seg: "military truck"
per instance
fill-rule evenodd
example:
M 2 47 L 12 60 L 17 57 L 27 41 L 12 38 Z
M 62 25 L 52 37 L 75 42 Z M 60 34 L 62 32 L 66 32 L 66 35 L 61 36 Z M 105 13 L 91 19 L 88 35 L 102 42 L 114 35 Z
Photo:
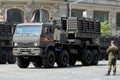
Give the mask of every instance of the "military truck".
M 14 45 L 13 52 L 17 59 L 17 63 L 18 67 L 23 68 L 27 68 L 29 65 L 31 61 L 35 67 L 39 67 L 50 68 L 54 67 L 55 62 L 56 62 L 58 67 L 64 67 L 71 66 L 75 65 L 76 61 L 81 61 L 83 65 L 87 66 L 90 65 L 97 65 L 98 63 L 100 53 L 99 49 L 99 45 L 95 42 L 97 42 L 97 39 L 100 35 L 100 21 L 95 19 L 86 18 L 74 17 L 61 17 L 63 18 L 56 19 L 49 23 L 28 23 L 18 24 L 15 31 L 13 38 Z
M 10 23 L 0 22 L 0 64 L 6 64 L 7 61 L 9 64 L 14 64 L 16 61 L 15 55 L 14 57 L 12 53 L 13 49 L 13 45 L 12 42 L 14 30 L 15 30 L 16 24 Z
M 120 36 L 117 36 L 108 35 L 104 36 L 100 36 L 98 41 L 99 43 L 101 56 L 100 54 L 100 60 L 104 60 L 102 59 L 107 60 L 108 60 L 108 53 L 106 51 L 109 46 L 110 46 L 111 40 L 114 40 L 116 42 L 116 46 L 120 49 Z M 118 53 L 118 57 L 117 57 L 120 61 L 120 50 Z

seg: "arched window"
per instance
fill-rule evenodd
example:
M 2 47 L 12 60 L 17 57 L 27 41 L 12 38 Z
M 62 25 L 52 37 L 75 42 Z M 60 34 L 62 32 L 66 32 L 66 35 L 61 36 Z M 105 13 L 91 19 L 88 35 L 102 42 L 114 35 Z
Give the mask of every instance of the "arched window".
M 33 17 L 31 17 L 35 19 L 31 20 L 35 22 L 40 22 L 40 21 L 44 22 L 48 22 L 49 16 L 47 11 L 43 10 L 40 10 L 38 9 L 33 12 Z
M 24 17 L 23 19 L 24 13 L 23 12 L 17 9 L 10 9 L 12 10 L 8 10 L 7 14 L 8 18 L 7 16 L 7 22 L 20 23 L 24 22 Z
M 44 22 L 48 22 L 49 18 L 49 15 L 47 11 L 43 10 L 42 11 L 42 21 Z

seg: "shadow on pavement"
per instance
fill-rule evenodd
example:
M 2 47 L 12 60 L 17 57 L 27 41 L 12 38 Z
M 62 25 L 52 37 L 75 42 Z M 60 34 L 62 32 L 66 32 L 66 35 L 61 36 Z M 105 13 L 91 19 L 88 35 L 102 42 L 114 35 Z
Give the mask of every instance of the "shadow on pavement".
M 95 65 L 98 66 L 107 66 L 109 64 L 97 64 L 99 65 Z
M 84 67 L 97 66 L 107 66 L 107 64 L 100 64 L 96 65 L 84 66 L 81 64 L 77 64 L 73 66 L 61 67 L 55 66 L 52 68 L 47 68 L 39 67 L 41 68 L 32 67 L 26 68 L 29 69 L 62 69 L 65 68 L 63 69 L 72 68 Z

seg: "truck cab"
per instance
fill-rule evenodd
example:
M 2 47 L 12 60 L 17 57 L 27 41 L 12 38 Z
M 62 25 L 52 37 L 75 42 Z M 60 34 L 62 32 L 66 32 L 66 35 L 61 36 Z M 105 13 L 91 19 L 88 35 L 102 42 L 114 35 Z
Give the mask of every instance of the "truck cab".
M 54 46 L 53 39 L 53 33 L 51 27 L 52 25 L 51 24 L 35 23 L 21 23 L 23 24 L 18 24 L 16 28 L 15 32 L 13 36 L 13 42 L 14 46 L 13 50 L 13 54 L 17 57 L 18 61 L 18 66 L 23 68 L 29 65 L 29 62 L 32 61 L 33 63 L 33 65 L 37 66 L 37 67 L 41 65 L 42 65 L 41 58 L 42 56 L 42 58 L 45 57 L 45 53 L 44 55 L 46 47 L 51 46 L 49 45 Z M 40 61 L 40 63 L 41 64 L 37 65 L 39 63 L 35 63 L 37 62 Z M 27 62 L 26 66 L 25 64 L 24 66 L 24 62 Z M 25 60 L 24 61 L 22 64 L 21 60 Z M 39 57 L 39 61 L 38 59 Z
M 43 56 L 41 53 L 41 49 L 39 48 L 43 48 L 47 45 L 48 41 L 49 43 L 53 41 L 52 40 L 51 34 L 49 28 L 49 26 L 46 27 L 42 24 L 44 23 L 25 23 L 17 25 L 16 30 L 13 37 L 14 47 L 13 51 L 14 55 L 18 55 L 20 56 L 24 55 L 33 56 L 39 56 L 37 55 Z

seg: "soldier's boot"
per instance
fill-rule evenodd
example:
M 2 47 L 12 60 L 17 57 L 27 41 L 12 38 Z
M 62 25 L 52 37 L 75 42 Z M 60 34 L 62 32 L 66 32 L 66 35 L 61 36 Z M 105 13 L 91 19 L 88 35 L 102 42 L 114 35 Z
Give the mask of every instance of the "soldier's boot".
M 113 72 L 113 76 L 116 75 L 116 72 Z
M 108 73 L 104 75 L 109 76 L 110 75 L 110 71 L 108 71 Z

